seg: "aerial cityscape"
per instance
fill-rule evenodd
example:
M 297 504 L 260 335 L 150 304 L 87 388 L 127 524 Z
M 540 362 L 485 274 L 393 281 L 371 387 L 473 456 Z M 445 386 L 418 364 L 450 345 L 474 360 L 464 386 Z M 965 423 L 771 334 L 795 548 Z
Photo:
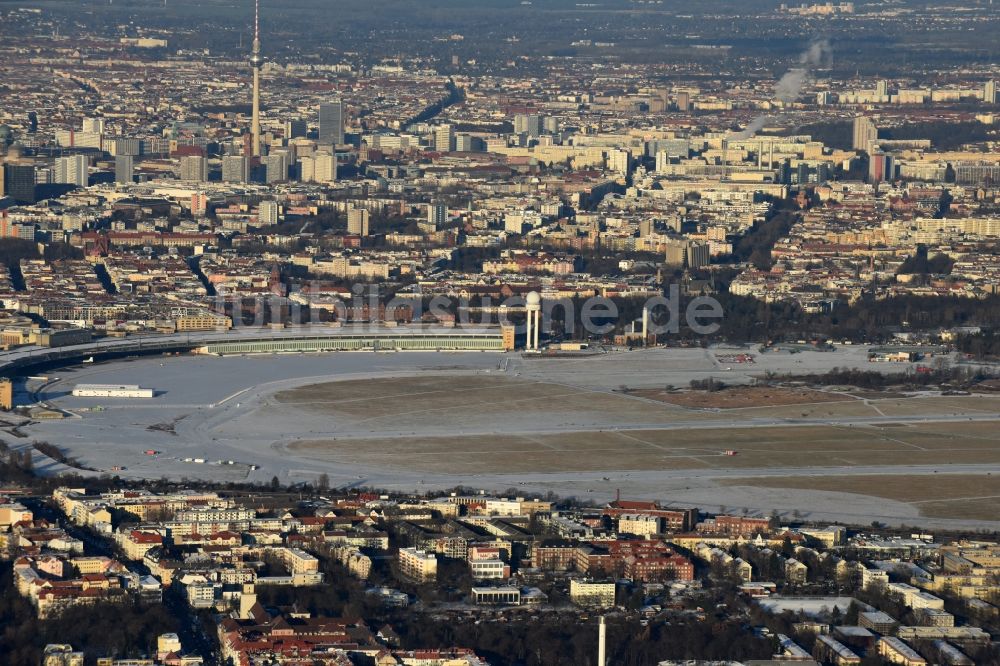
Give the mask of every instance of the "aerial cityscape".
M 991 1 L 618 0 L 0 0 L 0 666 L 529 666 L 1000 665 L 1000 9 Z

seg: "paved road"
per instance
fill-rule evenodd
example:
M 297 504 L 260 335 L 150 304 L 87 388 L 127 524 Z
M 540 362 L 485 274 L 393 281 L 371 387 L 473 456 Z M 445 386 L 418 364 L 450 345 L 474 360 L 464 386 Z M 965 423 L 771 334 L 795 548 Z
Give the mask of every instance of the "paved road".
M 814 419 L 768 418 L 740 418 L 713 420 L 635 423 L 603 427 L 598 426 L 583 428 L 575 426 L 560 426 L 520 428 L 514 423 L 504 425 L 502 434 L 530 436 L 557 434 L 584 434 L 598 432 L 617 432 L 622 431 L 732 429 L 819 426 L 861 427 L 888 424 L 922 424 L 978 422 L 1000 422 L 1000 414 L 983 414 L 955 416 L 947 415 L 860 417 L 827 417 Z M 422 428 L 416 433 L 412 430 L 390 431 L 380 430 L 376 432 L 340 428 L 328 431 L 310 430 L 310 438 L 328 436 L 340 439 L 385 439 L 421 437 L 439 437 L 497 435 L 496 429 L 477 429 L 464 427 L 460 425 L 450 425 L 437 430 Z

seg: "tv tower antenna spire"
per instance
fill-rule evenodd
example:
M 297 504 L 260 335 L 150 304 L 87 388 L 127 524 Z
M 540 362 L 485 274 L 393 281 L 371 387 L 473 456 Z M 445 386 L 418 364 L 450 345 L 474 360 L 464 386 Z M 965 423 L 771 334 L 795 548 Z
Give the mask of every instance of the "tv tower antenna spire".
M 259 0 L 255 0 L 254 36 L 252 44 L 252 50 L 249 62 L 253 70 L 253 88 L 251 132 L 252 138 L 252 157 L 260 157 L 261 153 L 260 118 L 260 74 L 265 60 L 261 54 L 261 47 L 259 29 Z

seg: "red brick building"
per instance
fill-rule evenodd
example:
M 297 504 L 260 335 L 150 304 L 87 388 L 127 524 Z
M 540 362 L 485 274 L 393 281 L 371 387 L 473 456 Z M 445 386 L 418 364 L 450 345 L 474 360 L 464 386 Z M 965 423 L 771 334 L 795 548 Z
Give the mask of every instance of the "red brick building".
M 711 520 L 706 520 L 698 525 L 698 530 L 711 533 L 750 537 L 759 534 L 770 534 L 770 522 L 768 518 L 755 518 L 725 515 L 720 515 Z
M 664 531 L 681 532 L 691 530 L 697 521 L 698 513 L 697 509 L 667 509 L 660 507 L 657 502 L 645 501 L 633 501 L 617 499 L 609 503 L 603 510 L 603 515 L 613 518 L 617 518 L 626 514 L 641 514 L 654 516 L 660 518 L 663 522 Z
M 549 571 L 566 571 L 574 568 L 577 558 L 577 544 L 569 541 L 549 541 L 532 545 L 531 564 L 533 568 Z
M 608 542 L 594 542 L 577 547 L 576 566 L 578 571 L 594 576 L 622 576 L 639 581 L 672 580 L 694 580 L 694 565 L 690 560 L 678 554 L 662 541 L 652 540 L 619 540 Z

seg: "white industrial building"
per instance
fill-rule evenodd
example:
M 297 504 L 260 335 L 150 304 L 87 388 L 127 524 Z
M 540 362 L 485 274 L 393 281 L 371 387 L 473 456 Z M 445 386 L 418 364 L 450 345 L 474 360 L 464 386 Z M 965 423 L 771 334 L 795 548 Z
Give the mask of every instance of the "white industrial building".
M 470 569 L 472 577 L 477 580 L 492 579 L 500 579 L 509 578 L 510 574 L 510 569 L 508 565 L 498 558 L 491 558 L 489 559 L 476 559 L 469 562 Z
M 138 385 L 83 384 L 78 384 L 73 388 L 72 395 L 76 397 L 99 397 L 122 398 L 154 398 L 154 389 L 148 388 L 143 388 Z
M 521 593 L 519 588 L 511 586 L 505 586 L 503 587 L 472 587 L 471 592 L 472 600 L 476 604 L 521 605 Z

